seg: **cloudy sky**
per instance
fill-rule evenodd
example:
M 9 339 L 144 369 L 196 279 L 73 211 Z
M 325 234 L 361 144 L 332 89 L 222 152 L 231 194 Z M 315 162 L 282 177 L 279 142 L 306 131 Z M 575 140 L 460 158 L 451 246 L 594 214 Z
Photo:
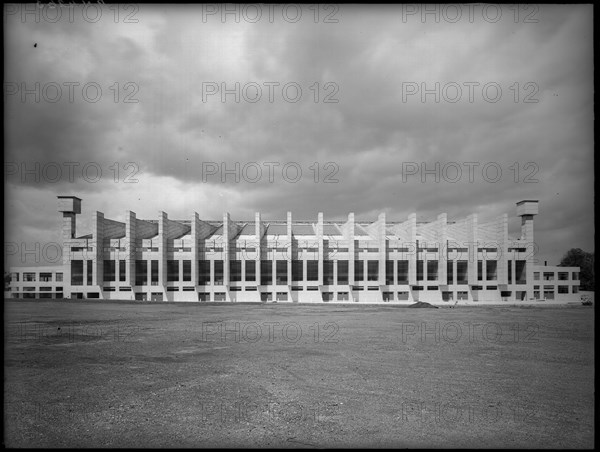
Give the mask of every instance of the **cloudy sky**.
M 91 214 L 96 210 L 123 222 L 126 210 L 134 210 L 140 218 L 156 219 L 162 209 L 173 219 L 190 219 L 195 211 L 204 219 L 220 219 L 226 210 L 234 220 L 253 219 L 257 210 L 267 219 L 284 219 L 288 210 L 298 219 L 315 221 L 321 211 L 327 220 L 344 220 L 351 211 L 360 220 L 373 220 L 384 211 L 389 221 L 403 221 L 414 211 L 419 221 L 432 220 L 445 211 L 450 221 L 478 212 L 480 222 L 508 213 L 511 233 L 519 234 L 515 202 L 533 198 L 541 201 L 535 229 L 539 260 L 555 264 L 569 248 L 594 249 L 593 182 L 593 102 L 592 9 L 591 5 L 493 6 L 476 5 L 416 6 L 237 6 L 205 5 L 165 6 L 140 4 L 82 8 L 71 5 L 59 8 L 8 5 L 5 9 L 5 265 L 45 264 L 44 247 L 60 240 L 56 195 L 75 195 L 83 199 L 77 234 L 88 233 Z M 22 253 L 40 243 L 40 259 Z

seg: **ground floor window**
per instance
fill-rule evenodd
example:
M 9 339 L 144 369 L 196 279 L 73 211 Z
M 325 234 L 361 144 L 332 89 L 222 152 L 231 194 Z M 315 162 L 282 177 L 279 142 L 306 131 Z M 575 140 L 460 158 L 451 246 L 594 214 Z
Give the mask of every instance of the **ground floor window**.
M 276 295 L 276 300 L 279 301 L 286 301 L 288 300 L 288 296 L 287 292 L 277 292 Z
M 457 294 L 457 300 L 468 300 L 468 291 L 458 291 Z
M 382 293 L 383 301 L 385 302 L 394 301 L 394 293 L 392 292 L 384 292 Z
M 349 295 L 348 292 L 338 292 L 337 297 L 338 301 L 346 301 L 349 299 Z
M 322 300 L 325 302 L 332 301 L 333 299 L 333 292 L 323 292 L 322 295 Z
M 449 291 L 443 291 L 442 294 L 442 300 L 445 301 L 452 301 L 453 299 L 453 292 Z
M 409 292 L 407 291 L 401 291 L 397 293 L 399 302 L 400 301 L 405 301 L 409 299 Z
M 226 301 L 226 294 L 223 292 L 218 292 L 214 294 L 214 301 Z

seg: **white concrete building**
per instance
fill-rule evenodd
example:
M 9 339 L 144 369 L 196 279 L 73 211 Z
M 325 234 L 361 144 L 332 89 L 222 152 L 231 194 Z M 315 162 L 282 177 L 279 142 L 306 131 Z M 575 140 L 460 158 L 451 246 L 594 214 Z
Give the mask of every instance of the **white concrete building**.
M 227 212 L 220 221 L 201 220 L 196 213 L 188 220 L 171 220 L 165 212 L 159 212 L 158 219 L 139 219 L 129 210 L 122 221 L 108 219 L 100 212 L 94 212 L 92 234 L 76 236 L 76 217 L 81 211 L 81 199 L 73 196 L 59 196 L 59 210 L 63 215 L 63 265 L 58 267 L 12 268 L 7 298 L 80 298 L 163 301 L 292 302 L 311 302 L 412 303 L 422 301 L 439 304 L 486 302 L 527 302 L 538 300 L 579 301 L 579 268 L 534 265 L 534 237 L 533 218 L 538 212 L 538 201 L 527 200 L 517 203 L 517 212 L 522 224 L 520 237 L 508 237 L 508 216 L 504 214 L 491 222 L 479 223 L 477 213 L 455 222 L 448 222 L 445 212 L 432 222 L 418 223 L 414 212 L 404 221 L 388 222 L 383 212 L 374 222 L 357 222 L 352 212 L 344 222 L 324 221 L 322 212 L 315 221 L 294 221 L 290 212 L 285 221 L 263 221 L 257 212 L 253 221 L 233 221 Z

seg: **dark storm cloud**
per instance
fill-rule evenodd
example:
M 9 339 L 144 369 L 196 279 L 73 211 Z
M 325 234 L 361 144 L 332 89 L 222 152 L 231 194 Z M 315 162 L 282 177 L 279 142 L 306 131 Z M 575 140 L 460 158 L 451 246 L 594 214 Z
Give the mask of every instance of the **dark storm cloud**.
M 94 104 L 77 97 L 74 102 L 22 102 L 20 95 L 6 96 L 6 163 L 45 164 L 52 162 L 95 162 L 104 170 L 102 179 L 93 183 L 83 177 L 55 182 L 8 173 L 7 181 L 19 203 L 27 203 L 30 196 L 47 196 L 49 201 L 39 206 L 46 216 L 55 218 L 54 195 L 67 193 L 80 194 L 88 208 L 121 217 L 128 208 L 153 218 L 159 208 L 174 218 L 185 218 L 194 210 L 217 219 L 228 209 L 234 218 L 251 218 L 255 210 L 274 220 L 291 210 L 296 218 L 314 219 L 320 210 L 327 218 L 344 219 L 350 210 L 367 219 L 384 210 L 390 220 L 403 220 L 411 211 L 429 220 L 446 211 L 451 219 L 479 211 L 484 218 L 514 213 L 514 203 L 522 199 L 540 199 L 540 216 L 536 228 L 549 255 L 559 253 L 550 245 L 559 230 L 565 246 L 593 247 L 592 183 L 593 131 L 591 8 L 554 5 L 541 7 L 535 23 L 515 23 L 508 9 L 497 24 L 481 20 L 437 23 L 410 16 L 403 22 L 401 7 L 341 6 L 337 23 L 315 23 L 308 14 L 298 23 L 262 20 L 257 23 L 222 21 L 218 15 L 202 21 L 202 6 L 140 6 L 137 23 L 36 22 L 6 21 L 6 80 L 14 83 L 57 82 L 99 83 L 104 97 Z M 263 96 L 255 104 L 228 94 L 222 103 L 220 93 L 203 99 L 203 82 L 232 89 L 236 84 L 260 84 Z M 457 84 L 463 89 L 461 99 L 454 103 L 433 96 L 407 95 L 408 86 L 421 88 L 423 82 L 427 88 Z M 264 173 L 253 183 L 220 174 L 221 164 L 234 171 L 238 162 L 240 170 L 258 164 Z M 464 172 L 458 181 L 436 180 L 430 173 L 424 180 L 421 170 L 435 168 L 458 164 Z M 283 100 L 281 86 L 293 82 L 302 87 L 302 98 L 296 103 Z M 483 99 L 481 87 L 492 82 L 503 89 L 498 103 Z M 280 171 L 287 162 L 302 169 L 302 177 L 292 184 Z M 488 163 L 502 168 L 502 178 L 496 182 L 486 180 L 481 170 Z M 36 221 L 31 211 L 18 208 L 14 225 Z M 126 163 L 135 163 L 137 183 L 123 184 Z M 135 83 L 135 103 L 123 103 L 126 82 Z M 269 102 L 265 82 L 276 82 L 274 102 Z M 217 175 L 202 174 L 211 162 L 220 166 Z M 473 181 L 468 180 L 467 161 L 477 165 Z M 267 162 L 276 163 L 273 182 L 268 179 Z M 471 103 L 465 83 L 477 83 Z M 407 176 L 405 169 L 414 162 L 420 172 Z M 114 82 L 119 83 L 119 100 L 114 100 Z M 571 227 L 570 214 L 578 218 L 577 229 Z M 314 87 L 319 86 L 319 102 L 314 102 Z M 322 102 L 333 91 L 334 104 Z M 114 162 L 121 168 L 115 182 Z M 537 102 L 523 103 L 527 94 Z M 324 183 L 326 175 L 338 182 Z M 527 175 L 538 182 L 524 183 Z M 320 171 L 315 183 L 315 162 Z

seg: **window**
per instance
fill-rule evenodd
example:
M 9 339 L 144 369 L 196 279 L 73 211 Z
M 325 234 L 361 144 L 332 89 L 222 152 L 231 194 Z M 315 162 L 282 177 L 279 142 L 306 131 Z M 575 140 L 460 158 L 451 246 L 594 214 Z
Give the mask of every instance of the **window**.
M 210 297 L 210 293 L 204 292 L 198 292 L 198 301 L 202 301 L 204 302 L 209 301 Z
M 288 293 L 286 292 L 277 292 L 276 295 L 276 300 L 279 301 L 287 301 L 288 299 Z
M 354 262 L 354 278 L 355 282 L 364 281 L 364 261 L 360 260 L 358 260 Z
M 40 287 L 39 290 L 42 291 L 52 291 L 52 288 L 50 287 Z
M 340 284 L 348 284 L 349 282 L 349 262 L 346 260 L 340 260 L 338 261 L 337 262 L 337 272 L 338 270 L 337 279 L 337 283 Z M 338 299 L 339 301 L 339 296 Z
M 159 277 L 159 269 L 158 260 L 151 260 L 150 263 L 151 263 L 151 267 L 150 271 L 151 275 L 151 285 L 158 285 Z
M 549 300 L 553 300 L 554 298 L 554 290 L 544 290 L 544 298 L 545 298 Z
M 272 261 L 266 260 L 261 260 L 261 285 L 271 285 L 273 280 L 273 278 Z
M 115 260 L 104 260 L 103 265 L 103 280 L 104 282 L 108 282 L 115 281 L 115 269 L 115 264 L 116 264 Z
M 299 260 L 293 260 L 292 263 L 292 281 L 296 282 L 301 281 L 303 281 L 303 261 Z
M 515 263 L 515 270 L 516 284 L 526 284 L 526 261 L 524 260 L 517 260 Z
M 400 291 L 396 294 L 398 295 L 398 300 L 401 301 L 405 301 L 409 299 L 409 292 L 407 291 Z
M 437 281 L 438 277 L 438 261 L 436 260 L 430 260 L 432 261 L 427 261 L 427 280 L 430 281 Z
M 338 292 L 337 295 L 337 300 L 340 301 L 345 301 L 349 300 L 349 293 L 347 292 Z
M 439 287 L 437 286 L 428 286 L 427 289 L 429 291 L 435 291 L 439 290 Z
M 326 302 L 334 300 L 333 299 L 333 292 L 323 292 L 322 295 L 322 301 Z
M 512 261 L 510 260 L 508 260 L 507 265 L 508 283 L 511 284 L 512 284 Z
M 87 260 L 87 285 L 92 285 L 93 283 L 93 274 L 92 276 L 93 268 L 93 261 L 91 260 Z
M 488 260 L 486 263 L 486 280 L 489 281 L 496 281 L 497 279 L 497 261 L 495 260 Z M 538 275 L 538 280 L 539 278 L 539 273 Z
M 371 260 L 367 261 L 367 280 L 370 281 L 378 281 L 379 263 L 379 261 L 374 260 Z
M 553 281 L 554 279 L 554 272 L 544 272 L 543 275 L 544 280 L 547 281 Z
M 453 275 L 453 261 L 448 261 L 447 264 L 447 284 L 450 285 L 454 284 Z
M 177 287 L 167 287 L 167 291 L 171 292 L 178 291 L 179 291 L 179 288 Z
M 390 260 L 386 260 L 386 279 L 385 284 L 388 285 L 394 285 L 394 261 Z
M 477 277 L 478 281 L 482 281 L 483 279 L 483 263 L 480 259 L 477 263 Z
M 559 281 L 563 281 L 568 280 L 569 276 L 569 273 L 567 272 L 558 272 L 558 279 Z
M 183 269 L 183 281 L 184 281 L 188 282 L 192 280 L 191 277 L 192 275 L 191 260 L 184 260 L 182 261 Z
M 394 293 L 392 292 L 387 291 L 382 293 L 382 297 L 384 302 L 394 301 Z
M 466 291 L 458 291 L 457 294 L 457 300 L 468 300 L 468 292 Z
M 245 280 L 248 281 L 256 281 L 256 261 L 252 260 L 248 260 L 246 261 L 245 262 Z
M 175 260 L 167 260 L 167 281 L 171 282 L 175 281 L 179 281 L 179 261 Z
M 71 285 L 83 285 L 83 260 L 71 260 Z M 24 274 L 24 282 L 25 280 L 27 274 Z
M 214 284 L 217 285 L 223 285 L 224 281 L 224 265 L 223 260 L 215 260 L 214 263 Z M 217 301 L 216 298 L 216 292 L 215 295 L 215 301 Z
M 52 273 L 40 273 L 40 282 L 51 282 L 52 280 Z
M 314 260 L 311 260 L 307 261 L 307 281 L 318 281 L 318 261 Z
M 448 301 L 452 301 L 453 299 L 453 292 L 449 291 L 443 291 L 442 294 L 442 300 L 447 302 Z
M 569 293 L 568 286 L 560 285 L 558 287 L 558 293 L 561 294 L 567 294 Z
M 423 260 L 417 260 L 417 281 L 422 281 L 423 279 L 423 270 L 424 272 L 423 264 Z
M 234 282 L 238 282 L 242 281 L 242 262 L 239 260 L 232 260 L 229 262 L 230 270 L 230 281 Z
M 123 282 L 126 281 L 126 261 L 124 260 L 119 260 L 119 281 Z
M 474 286 L 471 286 L 471 290 L 474 291 L 479 291 L 483 290 L 483 286 L 476 285 L 472 285 Z
M 261 293 L 261 301 L 265 302 L 272 301 L 272 293 L 268 292 L 269 293 Z
M 148 278 L 147 261 L 145 260 L 136 260 L 135 265 L 135 285 L 147 285 Z
M 460 260 L 458 261 L 457 262 L 457 284 L 467 284 L 468 282 L 468 262 L 464 260 Z
M 216 292 L 214 295 L 214 300 L 215 302 L 220 301 L 226 301 L 226 294 L 222 292 Z M 215 261 L 215 263 L 217 262 L 219 261 Z M 221 263 L 223 262 L 221 261 L 220 261 Z
M 534 280 L 539 280 L 540 278 L 540 272 L 534 272 Z
M 329 260 L 325 260 L 323 263 L 323 284 L 325 285 L 329 285 L 334 284 L 334 261 Z
M 579 286 L 572 286 L 572 293 L 574 294 L 579 293 Z
M 572 272 L 572 279 L 575 280 L 579 280 L 579 272 Z
M 287 261 L 285 260 L 277 260 L 276 263 L 276 284 L 279 285 L 284 285 L 288 283 L 287 268 Z
M 10 274 L 11 280 L 11 282 L 18 282 L 19 280 L 19 274 L 18 272 L 14 272 Z M 59 274 L 57 272 L 57 282 L 58 280 L 58 276 Z M 60 273 L 61 277 L 62 278 L 62 273 Z M 62 281 L 62 279 L 60 280 Z
M 486 290 L 495 290 L 493 291 L 497 290 L 498 287 L 496 286 L 486 286 Z
M 398 260 L 397 263 L 397 283 L 400 284 L 408 284 L 408 276 L 409 264 L 408 260 Z

